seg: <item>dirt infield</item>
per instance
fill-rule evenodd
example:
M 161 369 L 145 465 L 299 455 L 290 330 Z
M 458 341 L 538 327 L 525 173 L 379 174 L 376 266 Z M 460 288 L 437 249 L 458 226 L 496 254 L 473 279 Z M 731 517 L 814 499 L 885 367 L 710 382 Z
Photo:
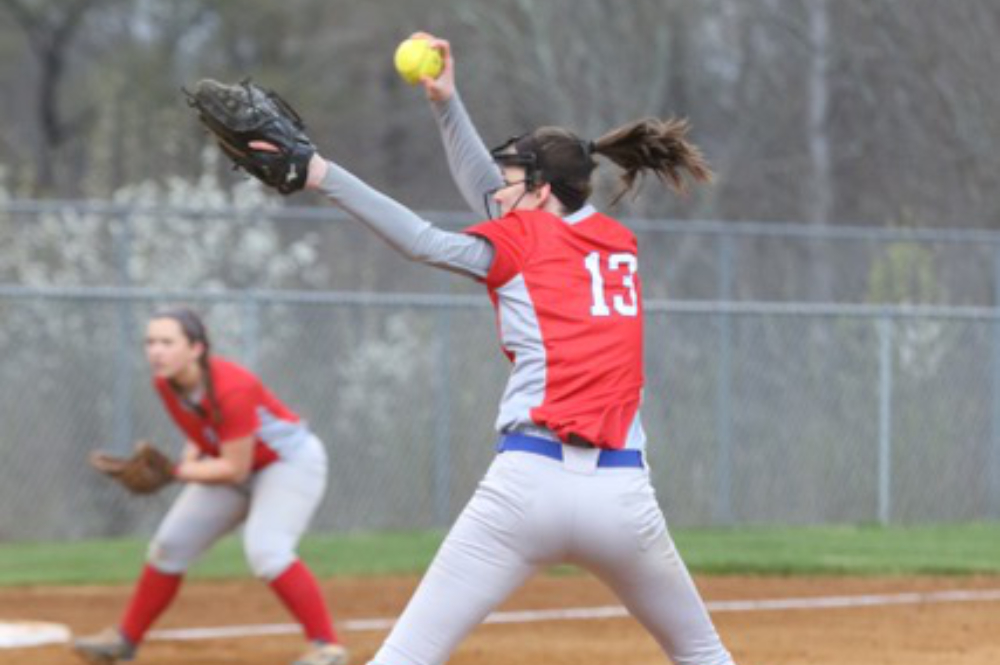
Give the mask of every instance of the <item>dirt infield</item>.
M 699 577 L 698 584 L 710 606 L 721 634 L 741 665 L 995 665 L 1000 662 L 1000 592 L 1000 577 L 904 578 Z M 628 617 L 557 620 L 529 614 L 520 621 L 480 626 L 449 662 L 455 665 L 620 665 L 662 664 L 668 662 L 642 628 Z M 290 624 L 289 617 L 264 585 L 250 580 L 218 583 L 190 582 L 156 629 Z M 332 579 L 323 585 L 344 635 L 358 665 L 370 658 L 386 634 L 385 621 L 397 616 L 417 583 L 417 578 Z M 73 631 L 88 632 L 112 623 L 123 607 L 128 587 L 39 587 L 0 590 L 0 620 L 34 620 L 66 623 Z M 178 641 L 158 638 L 147 643 L 135 663 L 154 665 L 276 665 L 290 662 L 303 645 L 299 635 L 282 634 Z M 617 606 L 616 600 L 588 575 L 539 576 L 507 602 L 502 610 L 544 610 Z M 49 665 L 78 663 L 62 645 L 0 650 L 0 665 Z M 784 603 L 761 603 L 786 598 Z

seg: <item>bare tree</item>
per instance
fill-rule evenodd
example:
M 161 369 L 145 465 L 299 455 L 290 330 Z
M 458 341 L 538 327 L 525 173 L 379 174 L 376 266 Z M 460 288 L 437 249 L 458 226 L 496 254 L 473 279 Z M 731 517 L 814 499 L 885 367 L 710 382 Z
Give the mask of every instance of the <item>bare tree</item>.
M 25 0 L 0 0 L 0 5 L 23 32 L 31 51 L 37 58 L 39 71 L 36 108 L 40 131 L 36 169 L 35 188 L 38 193 L 48 192 L 54 189 L 55 183 L 54 163 L 58 150 L 68 139 L 81 131 L 93 117 L 93 108 L 83 108 L 69 115 L 60 104 L 59 92 L 65 78 L 70 50 L 87 12 L 112 0 L 59 0 L 50 2 Z
M 589 139 L 638 116 L 683 115 L 693 122 L 692 138 L 703 147 L 719 176 L 717 184 L 684 201 L 650 186 L 626 206 L 626 214 L 815 223 L 998 224 L 1000 201 L 993 195 L 1000 166 L 1000 93 L 993 83 L 1000 59 L 994 43 L 1000 24 L 1000 5 L 991 0 L 859 0 L 847 4 L 821 0 L 631 0 L 382 0 L 374 4 L 341 0 L 241 0 L 0 0 L 0 28 L 6 37 L 0 74 L 7 88 L 31 86 L 31 105 L 8 96 L 3 110 L 14 115 L 0 147 L 14 177 L 27 182 L 16 162 L 31 163 L 34 193 L 105 195 L 129 182 L 184 173 L 196 161 L 203 142 L 181 101 L 179 86 L 206 75 L 229 80 L 248 75 L 280 91 L 300 108 L 324 152 L 416 207 L 458 207 L 420 92 L 401 83 L 391 68 L 392 47 L 414 29 L 425 28 L 449 38 L 456 49 L 462 94 L 488 143 L 542 124 L 566 125 Z M 11 50 L 18 35 L 29 48 Z M 32 67 L 19 65 L 30 54 Z
M 809 212 L 808 221 L 814 224 L 825 224 L 829 222 L 833 199 L 832 190 L 831 149 L 828 132 L 828 118 L 830 90 L 829 73 L 831 54 L 831 34 L 828 0 L 809 0 L 807 5 L 810 55 L 809 64 L 807 141 L 812 169 L 812 186 L 810 190 Z
M 464 78 L 469 99 L 491 98 L 489 108 L 477 114 L 485 135 L 494 139 L 505 138 L 505 133 L 524 130 L 543 124 L 564 125 L 592 139 L 623 123 L 642 116 L 692 116 L 698 141 L 705 137 L 709 126 L 700 120 L 700 95 L 719 75 L 708 52 L 714 42 L 710 20 L 714 3 L 696 4 L 671 0 L 639 0 L 627 3 L 613 3 L 602 0 L 507 0 L 462 3 L 457 14 L 475 35 L 475 74 L 471 84 Z M 651 186 L 627 206 L 632 214 L 661 214 L 667 210 L 696 210 L 703 199 L 678 200 Z M 607 179 L 599 188 L 606 193 L 615 185 Z

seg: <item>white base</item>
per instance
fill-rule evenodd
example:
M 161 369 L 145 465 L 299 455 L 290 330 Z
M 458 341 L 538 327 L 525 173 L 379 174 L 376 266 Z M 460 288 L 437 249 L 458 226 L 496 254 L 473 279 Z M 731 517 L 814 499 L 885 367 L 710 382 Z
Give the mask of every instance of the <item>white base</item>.
M 0 649 L 17 648 L 67 642 L 70 638 L 70 630 L 63 624 L 32 621 L 0 621 Z

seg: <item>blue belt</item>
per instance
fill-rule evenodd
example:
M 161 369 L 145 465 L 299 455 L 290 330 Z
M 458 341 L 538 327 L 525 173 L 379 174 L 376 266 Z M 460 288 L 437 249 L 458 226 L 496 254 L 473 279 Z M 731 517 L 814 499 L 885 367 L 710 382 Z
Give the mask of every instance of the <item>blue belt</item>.
M 509 433 L 501 436 L 496 445 L 497 452 L 517 451 L 533 453 L 562 461 L 564 444 L 544 438 L 517 433 Z M 643 456 L 641 450 L 627 449 L 621 450 L 601 449 L 598 458 L 597 466 L 605 468 L 643 468 Z

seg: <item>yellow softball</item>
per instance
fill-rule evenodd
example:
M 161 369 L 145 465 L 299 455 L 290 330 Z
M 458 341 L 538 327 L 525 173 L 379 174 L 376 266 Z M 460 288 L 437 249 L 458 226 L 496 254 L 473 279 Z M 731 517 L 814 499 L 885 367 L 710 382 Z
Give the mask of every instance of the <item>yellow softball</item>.
M 412 85 L 419 83 L 423 77 L 438 78 L 443 68 L 443 62 L 440 51 L 432 47 L 429 40 L 421 38 L 411 38 L 400 43 L 395 52 L 394 63 L 396 69 L 404 81 Z

